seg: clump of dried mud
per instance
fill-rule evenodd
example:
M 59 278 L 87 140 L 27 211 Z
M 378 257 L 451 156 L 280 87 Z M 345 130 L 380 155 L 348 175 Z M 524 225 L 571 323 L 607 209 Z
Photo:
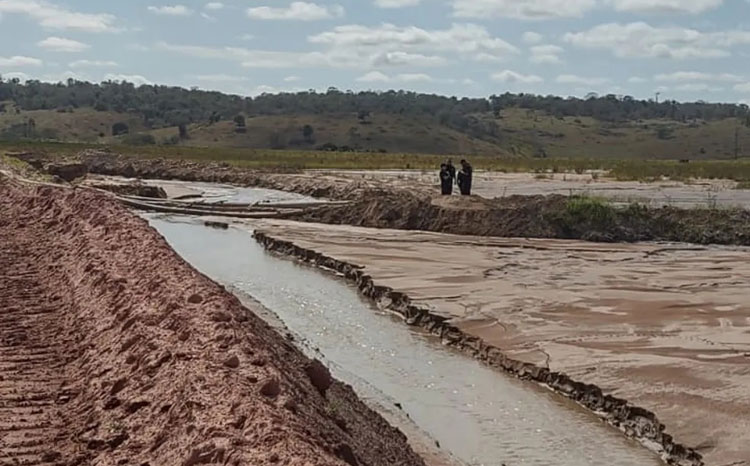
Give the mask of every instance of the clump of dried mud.
M 310 361 L 229 293 L 187 265 L 148 225 L 105 195 L 87 190 L 25 185 L 0 176 L 0 316 L 0 405 L 2 409 L 0 451 L 17 464 L 179 465 L 216 464 L 239 465 L 424 465 L 401 433 L 360 402 L 350 388 L 328 378 L 327 371 Z

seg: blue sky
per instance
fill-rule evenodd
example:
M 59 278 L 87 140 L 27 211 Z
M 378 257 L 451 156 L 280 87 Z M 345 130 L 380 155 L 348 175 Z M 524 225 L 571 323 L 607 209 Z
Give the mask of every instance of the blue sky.
M 750 0 L 221 0 L 183 1 L 135 0 L 108 3 L 98 0 L 0 0 L 0 76 L 57 81 L 71 77 L 91 81 L 110 79 L 196 87 L 246 95 L 269 92 L 336 87 L 343 90 L 401 89 L 460 96 L 485 96 L 506 91 L 564 95 L 584 95 L 590 92 L 623 94 L 643 98 L 660 93 L 663 99 L 750 102 Z

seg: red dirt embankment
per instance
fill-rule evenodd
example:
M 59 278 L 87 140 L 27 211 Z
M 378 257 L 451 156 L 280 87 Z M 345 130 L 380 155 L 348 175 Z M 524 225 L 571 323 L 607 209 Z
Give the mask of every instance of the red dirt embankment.
M 104 195 L 82 190 L 24 185 L 0 176 L 0 453 L 0 464 L 192 465 L 203 464 L 252 465 L 425 465 L 408 445 L 405 437 L 362 403 L 350 388 L 330 379 L 326 369 L 308 359 L 229 293 L 187 265 L 147 224 Z

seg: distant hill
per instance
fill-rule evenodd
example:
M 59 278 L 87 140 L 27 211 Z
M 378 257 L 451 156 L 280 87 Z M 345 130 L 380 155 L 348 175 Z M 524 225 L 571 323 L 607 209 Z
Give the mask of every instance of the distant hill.
M 308 92 L 259 96 L 254 98 L 163 86 L 139 86 L 112 82 L 97 84 L 75 81 L 57 84 L 0 80 L 0 140 L 51 140 L 94 143 L 159 144 L 241 148 L 491 155 L 501 157 L 720 158 L 750 155 L 750 113 L 746 105 L 641 101 L 627 96 L 593 96 L 583 99 L 508 93 L 483 99 L 455 98 L 401 91 L 352 93 L 332 89 L 324 93 Z

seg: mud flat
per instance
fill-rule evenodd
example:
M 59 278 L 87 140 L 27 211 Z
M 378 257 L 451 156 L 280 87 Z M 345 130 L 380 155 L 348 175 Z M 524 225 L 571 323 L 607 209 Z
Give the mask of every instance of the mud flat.
M 326 369 L 306 357 L 224 289 L 190 267 L 148 225 L 105 195 L 90 191 L 28 185 L 0 176 L 0 443 L 0 464 L 195 465 L 199 464 L 260 465 L 421 465 L 425 464 L 408 446 L 405 436 L 360 402 L 351 388 L 330 379 Z
M 442 336 L 443 341 L 505 370 L 546 384 L 604 415 L 608 420 L 678 464 L 701 464 L 701 455 L 708 465 L 741 464 L 750 457 L 750 309 L 746 285 L 750 272 L 746 259 L 749 249 L 658 244 L 616 245 L 566 241 L 482 238 L 429 233 L 326 226 L 264 220 L 256 235 L 266 247 L 340 272 L 358 283 L 363 292 L 408 320 Z
M 705 207 L 737 207 L 750 208 L 750 190 L 736 189 L 737 183 L 730 180 L 696 180 L 690 183 L 666 180 L 650 182 L 620 181 L 608 177 L 606 172 L 577 173 L 509 173 L 476 171 L 475 175 L 474 194 L 489 199 L 515 196 L 584 195 L 604 198 L 623 203 L 637 202 L 654 207 L 669 206 L 682 208 Z M 355 182 L 398 189 L 414 189 L 436 192 L 436 176 L 435 172 L 387 170 L 323 170 L 304 172 L 311 175 L 349 179 Z

